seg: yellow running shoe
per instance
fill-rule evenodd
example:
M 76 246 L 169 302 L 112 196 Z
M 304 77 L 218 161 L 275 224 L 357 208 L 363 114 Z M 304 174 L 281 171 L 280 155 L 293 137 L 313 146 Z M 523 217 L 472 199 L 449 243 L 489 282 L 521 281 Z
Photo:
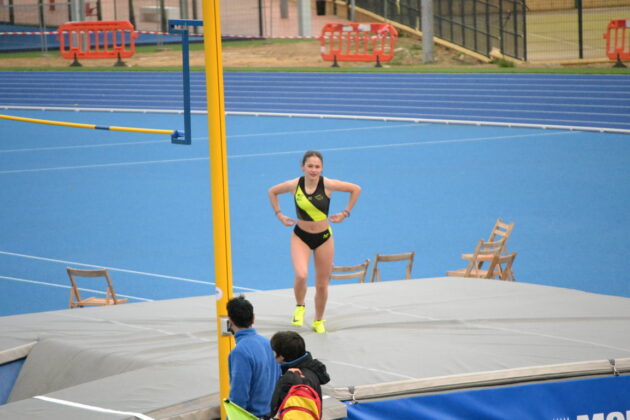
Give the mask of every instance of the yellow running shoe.
M 297 305 L 293 315 L 292 324 L 296 326 L 302 326 L 303 324 L 304 318 L 305 306 L 303 305 Z
M 316 333 L 321 334 L 326 332 L 326 330 L 324 324 L 325 321 L 323 320 L 315 320 L 312 324 L 313 329 Z

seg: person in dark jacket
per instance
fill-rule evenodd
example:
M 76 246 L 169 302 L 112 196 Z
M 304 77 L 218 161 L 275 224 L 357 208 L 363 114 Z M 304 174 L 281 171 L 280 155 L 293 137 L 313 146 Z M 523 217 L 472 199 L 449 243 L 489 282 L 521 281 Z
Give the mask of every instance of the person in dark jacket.
M 323 363 L 313 357 L 305 348 L 305 343 L 302 337 L 297 333 L 293 331 L 282 331 L 274 334 L 270 341 L 271 347 L 275 354 L 277 363 L 279 363 L 283 373 L 277 383 L 271 399 L 271 411 L 268 418 L 273 418 L 276 414 L 280 405 L 290 389 L 292 385 L 303 384 L 311 386 L 319 395 L 321 400 L 322 396 L 321 385 L 329 382 L 330 378 L 327 372 L 326 367 Z

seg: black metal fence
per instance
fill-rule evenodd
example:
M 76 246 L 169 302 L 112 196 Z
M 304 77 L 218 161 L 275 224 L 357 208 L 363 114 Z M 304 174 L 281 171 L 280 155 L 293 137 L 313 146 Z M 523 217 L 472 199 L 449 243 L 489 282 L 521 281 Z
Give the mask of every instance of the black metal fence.
M 527 60 L 526 36 L 526 10 L 524 0 L 434 0 L 433 4 L 434 18 L 434 35 L 440 38 L 487 56 L 493 48 L 500 50 L 503 54 L 523 60 Z M 355 5 L 391 20 L 421 31 L 421 0 L 355 0 Z
M 527 61 L 564 61 L 584 59 L 606 59 L 605 42 L 602 36 L 610 20 L 630 18 L 630 0 L 433 0 L 434 24 L 434 35 L 440 38 L 487 56 L 495 48 L 506 55 Z M 356 6 L 417 30 L 421 30 L 421 0 L 354 0 Z
M 522 60 L 527 60 L 525 18 L 526 20 L 525 7 L 523 0 L 437 0 L 434 6 L 434 31 L 436 36 L 482 54 L 488 56 L 494 47 L 504 54 Z

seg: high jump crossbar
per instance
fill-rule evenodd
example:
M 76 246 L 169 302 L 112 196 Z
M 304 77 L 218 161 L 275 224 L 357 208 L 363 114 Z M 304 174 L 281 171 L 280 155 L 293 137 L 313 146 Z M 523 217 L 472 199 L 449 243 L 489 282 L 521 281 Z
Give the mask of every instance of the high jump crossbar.
M 52 125 L 78 128 L 103 130 L 142 133 L 161 134 L 171 135 L 171 141 L 174 143 L 181 143 L 181 138 L 185 134 L 178 130 L 155 129 L 145 128 L 115 126 L 105 126 L 92 124 L 76 123 L 41 119 L 22 117 L 0 114 L 0 119 L 3 119 L 16 121 Z

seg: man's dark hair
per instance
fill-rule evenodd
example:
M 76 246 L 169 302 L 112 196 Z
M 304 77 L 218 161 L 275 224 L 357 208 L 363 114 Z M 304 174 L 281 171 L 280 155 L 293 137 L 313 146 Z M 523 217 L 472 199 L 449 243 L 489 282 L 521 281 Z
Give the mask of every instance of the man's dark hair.
M 297 333 L 293 331 L 282 331 L 274 334 L 271 339 L 270 342 L 272 348 L 279 356 L 283 356 L 285 362 L 290 362 L 299 358 L 304 355 L 306 351 L 305 347 L 305 343 L 302 337 Z
M 253 324 L 254 316 L 253 305 L 241 295 L 233 298 L 227 303 L 227 309 L 228 315 L 234 324 L 239 328 L 249 328 Z

